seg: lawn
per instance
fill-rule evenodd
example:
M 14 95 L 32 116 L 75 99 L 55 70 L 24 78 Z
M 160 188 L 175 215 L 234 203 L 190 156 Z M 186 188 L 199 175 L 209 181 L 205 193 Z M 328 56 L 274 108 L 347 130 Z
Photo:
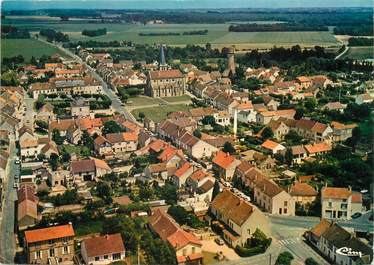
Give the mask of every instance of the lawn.
M 3 20 L 4 24 L 11 23 L 16 24 L 20 27 L 24 27 L 36 33 L 42 28 L 51 28 L 68 34 L 71 40 L 75 41 L 84 40 L 95 40 L 99 41 L 122 40 L 132 41 L 138 44 L 147 44 L 162 43 L 170 45 L 176 45 L 197 44 L 204 45 L 209 42 L 215 47 L 222 47 L 231 44 L 236 44 L 240 48 L 270 48 L 275 45 L 290 46 L 296 44 L 303 46 L 312 46 L 316 45 L 327 46 L 336 45 L 337 41 L 331 32 L 229 32 L 227 28 L 231 25 L 227 23 L 217 24 L 155 24 L 151 25 L 129 24 L 89 23 L 86 21 L 77 21 L 59 22 L 47 20 L 43 21 L 34 21 L 28 24 L 25 19 Z M 80 32 L 84 29 L 94 29 L 107 27 L 108 34 L 102 36 L 94 37 L 83 36 Z M 140 36 L 139 33 L 162 33 L 181 33 L 181 35 L 157 36 Z M 208 30 L 207 35 L 183 35 L 184 31 Z
M 187 101 L 191 100 L 190 96 L 186 95 L 181 95 L 183 96 L 167 97 L 161 98 L 164 99 L 166 101 L 170 102 L 174 102 Z
M 58 53 L 61 55 L 66 57 L 66 55 L 56 48 L 50 45 L 44 43 L 35 39 L 1 39 L 1 58 L 6 57 L 12 57 L 20 54 L 24 57 L 27 62 L 31 59 L 32 56 L 36 57 L 40 57 L 43 55 L 47 55 L 49 56 Z
M 93 221 L 91 221 L 87 223 L 80 223 L 75 225 L 74 228 L 76 236 L 81 236 L 96 233 L 101 233 L 102 231 L 103 221 L 97 220 Z
M 369 59 L 373 59 L 374 51 L 374 47 L 372 46 L 365 46 L 361 47 L 350 47 L 348 51 L 343 57 L 343 58 L 347 58 L 361 60 Z
M 140 96 L 136 97 L 130 97 L 127 102 L 129 102 L 125 105 L 132 106 L 144 106 L 156 104 L 162 103 L 162 101 L 161 100 L 157 98 L 153 98 L 144 96 Z
M 89 148 L 85 146 L 71 145 L 63 145 L 59 147 L 59 151 L 63 153 L 65 152 L 71 154 L 75 153 L 77 155 L 81 155 L 82 152 L 88 153 L 90 152 Z
M 144 116 L 147 117 L 151 119 L 155 122 L 160 122 L 166 119 L 167 115 L 172 112 L 179 111 L 186 111 L 190 108 L 189 107 L 188 105 L 177 104 L 179 105 L 170 105 L 154 107 L 144 108 L 137 109 L 132 111 L 132 114 L 137 118 L 139 117 L 139 113 L 142 112 L 146 115 Z

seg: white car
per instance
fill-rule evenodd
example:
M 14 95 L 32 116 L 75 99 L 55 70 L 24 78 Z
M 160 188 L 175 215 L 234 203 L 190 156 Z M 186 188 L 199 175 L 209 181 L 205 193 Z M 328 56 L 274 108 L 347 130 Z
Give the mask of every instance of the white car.
M 16 157 L 15 164 L 20 164 L 20 160 L 21 159 L 17 158 Z
M 13 186 L 13 188 L 18 189 L 19 187 L 19 185 L 16 181 Z

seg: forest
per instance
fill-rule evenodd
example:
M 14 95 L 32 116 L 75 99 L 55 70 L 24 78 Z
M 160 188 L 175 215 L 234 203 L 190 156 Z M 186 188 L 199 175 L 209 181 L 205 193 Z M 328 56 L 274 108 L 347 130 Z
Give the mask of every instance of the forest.
M 101 29 L 91 30 L 84 29 L 81 34 L 86 36 L 93 37 L 105 35 L 107 34 L 107 29 L 105 28 L 99 28 Z
M 42 36 L 46 37 L 47 41 L 52 42 L 52 41 L 61 42 L 67 42 L 69 41 L 69 37 L 68 35 L 58 31 L 56 31 L 52 29 L 41 29 L 39 33 Z
M 311 25 L 295 24 L 287 23 L 265 24 L 259 24 L 254 23 L 250 24 L 242 24 L 232 25 L 229 27 L 229 31 L 234 32 L 286 32 L 307 31 L 328 31 L 328 27 L 326 26 Z
M 30 34 L 28 30 L 24 29 L 20 29 L 14 26 L 8 25 L 1 25 L 1 38 L 16 39 L 26 39 L 30 38 Z

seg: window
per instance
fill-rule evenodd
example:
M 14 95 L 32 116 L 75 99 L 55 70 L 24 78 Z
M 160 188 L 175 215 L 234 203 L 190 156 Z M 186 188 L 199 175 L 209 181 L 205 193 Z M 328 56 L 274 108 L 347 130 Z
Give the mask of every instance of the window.
M 284 214 L 287 214 L 287 208 L 284 208 L 283 210 Z
M 49 255 L 50 257 L 54 257 L 55 253 L 54 248 L 50 248 L 52 249 L 49 249 Z
M 121 254 L 119 253 L 115 253 L 112 255 L 112 259 L 115 260 L 119 260 L 121 258 Z
M 41 258 L 41 251 L 37 251 L 36 254 L 36 258 L 39 259 Z
M 328 207 L 332 207 L 332 202 L 328 202 Z
M 185 249 L 183 249 L 183 256 L 186 256 L 187 254 L 187 250 Z
M 69 253 L 68 246 L 64 246 L 63 249 L 63 254 L 65 254 Z
M 95 258 L 95 261 L 99 261 L 100 259 L 99 255 L 98 257 L 97 255 Z
M 282 208 L 279 208 L 279 214 L 282 214 Z
M 196 253 L 195 252 L 195 247 L 192 247 L 192 254 Z
M 105 260 L 108 259 L 108 255 L 104 255 L 104 258 Z
M 284 201 L 284 206 L 287 207 L 288 203 L 287 201 Z

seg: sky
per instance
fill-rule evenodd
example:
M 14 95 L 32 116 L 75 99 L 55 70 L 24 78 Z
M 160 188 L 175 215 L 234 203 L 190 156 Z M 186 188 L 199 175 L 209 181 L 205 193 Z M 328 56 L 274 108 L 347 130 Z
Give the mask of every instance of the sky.
M 277 8 L 303 7 L 307 8 L 314 7 L 373 7 L 373 0 L 0 0 L 2 3 L 2 8 L 5 10 L 15 9 L 22 10 L 55 8 L 104 9 L 180 9 L 199 8 L 203 9 L 208 8 Z

